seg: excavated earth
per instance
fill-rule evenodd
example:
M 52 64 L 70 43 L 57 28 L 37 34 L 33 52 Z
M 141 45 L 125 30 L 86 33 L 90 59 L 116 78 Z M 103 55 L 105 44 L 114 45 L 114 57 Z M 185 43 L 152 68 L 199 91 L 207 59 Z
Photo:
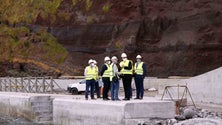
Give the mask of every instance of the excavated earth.
M 70 0 L 64 0 L 61 4 L 57 11 L 57 15 L 68 15 L 69 18 L 58 16 L 57 17 L 54 23 L 50 23 L 50 18 L 44 20 L 40 18 L 34 23 L 28 26 L 34 31 L 44 27 L 57 38 L 59 43 L 63 45 L 67 49 L 69 53 L 68 57 L 62 66 L 63 74 L 76 75 L 83 75 L 83 70 L 90 58 L 97 59 L 99 67 L 103 64 L 103 59 L 106 55 L 111 56 L 115 55 L 120 58 L 120 54 L 125 51 L 134 62 L 136 54 L 141 54 L 147 65 L 148 76 L 152 76 L 165 77 L 175 75 L 191 76 L 200 74 L 216 68 L 221 67 L 222 63 L 222 1 L 218 0 L 106 0 L 102 1 L 93 0 L 93 4 L 89 11 L 85 11 L 85 6 L 83 2 L 77 3 L 74 8 Z M 109 2 L 110 10 L 106 13 L 101 9 L 105 3 Z M 37 70 L 34 74 L 39 74 Z

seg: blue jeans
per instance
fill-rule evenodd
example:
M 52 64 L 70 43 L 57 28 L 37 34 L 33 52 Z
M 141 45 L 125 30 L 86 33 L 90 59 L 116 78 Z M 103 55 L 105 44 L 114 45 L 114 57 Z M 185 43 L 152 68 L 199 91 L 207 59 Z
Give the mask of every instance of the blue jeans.
M 136 91 L 136 98 L 143 98 L 144 92 L 144 82 L 143 84 L 144 79 L 142 75 L 136 75 L 134 79 L 135 79 Z
M 111 99 L 114 100 L 118 100 L 119 99 L 118 95 L 119 91 L 119 81 L 117 82 L 112 82 L 111 85 Z
M 89 99 L 88 98 L 89 86 L 90 88 L 90 92 L 91 98 L 94 98 L 94 92 L 95 80 L 94 79 L 92 80 L 86 80 L 86 84 L 85 97 L 85 98 Z
M 97 95 L 97 98 L 100 97 L 100 91 L 99 82 L 97 81 L 95 81 L 95 91 Z

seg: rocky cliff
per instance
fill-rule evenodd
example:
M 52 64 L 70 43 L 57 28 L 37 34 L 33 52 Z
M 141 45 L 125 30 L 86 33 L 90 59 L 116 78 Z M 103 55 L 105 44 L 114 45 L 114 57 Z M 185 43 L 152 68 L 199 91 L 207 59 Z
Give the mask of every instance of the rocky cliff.
M 57 38 L 57 41 L 68 51 L 68 55 L 65 61 L 59 65 L 53 64 L 52 67 L 58 68 L 61 72 L 60 74 L 79 75 L 83 75 L 83 70 L 87 63 L 88 59 L 93 58 L 99 62 L 99 66 L 103 64 L 103 59 L 106 55 L 111 56 L 115 55 L 119 57 L 122 52 L 126 52 L 131 60 L 135 61 L 136 54 L 141 54 L 147 65 L 148 76 L 156 76 L 163 77 L 173 75 L 179 75 L 190 76 L 199 74 L 216 68 L 222 66 L 222 1 L 218 0 L 105 0 L 101 1 L 95 0 L 84 0 L 80 1 L 76 0 L 62 0 L 56 11 L 55 16 L 46 18 L 39 17 L 31 23 L 25 25 L 32 31 L 38 31 L 38 29 L 45 28 L 49 34 L 50 33 Z

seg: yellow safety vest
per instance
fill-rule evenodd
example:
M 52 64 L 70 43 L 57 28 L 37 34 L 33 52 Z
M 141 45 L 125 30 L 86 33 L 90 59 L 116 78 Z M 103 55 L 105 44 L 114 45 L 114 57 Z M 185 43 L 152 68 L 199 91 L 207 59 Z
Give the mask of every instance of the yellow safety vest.
M 96 77 L 96 68 L 94 67 L 92 68 L 89 66 L 86 67 L 87 73 L 86 71 L 85 78 L 86 80 L 90 80 L 94 79 L 95 81 Z
M 138 64 L 137 62 L 134 67 L 135 67 L 135 73 L 139 75 L 143 75 L 143 67 L 142 67 L 144 63 L 145 62 L 142 62 Z
M 105 65 L 107 66 L 107 70 L 105 70 L 102 76 L 103 77 L 110 77 L 111 69 L 110 65 L 106 64 Z
M 124 66 L 120 68 L 122 68 L 121 71 L 122 74 L 131 74 L 132 76 L 133 72 L 133 63 L 131 60 L 125 60 L 127 61 L 121 61 L 120 63 L 120 67 L 122 65 Z M 130 62 L 132 63 L 132 68 L 130 70 L 124 69 L 124 67 L 129 65 L 129 61 Z

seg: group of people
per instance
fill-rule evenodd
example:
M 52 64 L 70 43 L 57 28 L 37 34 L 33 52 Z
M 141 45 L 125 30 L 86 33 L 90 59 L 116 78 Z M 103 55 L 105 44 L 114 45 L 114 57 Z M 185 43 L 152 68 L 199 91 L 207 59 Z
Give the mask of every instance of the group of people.
M 89 66 L 86 67 L 84 73 L 86 81 L 85 99 L 88 100 L 89 87 L 90 89 L 90 93 L 91 99 L 95 99 L 94 94 L 94 90 L 95 90 L 97 94 L 97 98 L 100 98 L 99 83 L 99 74 L 102 78 L 103 86 L 103 95 L 102 97 L 104 101 L 109 100 L 110 100 L 108 96 L 109 91 L 111 90 L 111 96 L 111 100 L 115 101 L 120 101 L 118 94 L 119 92 L 119 86 L 120 82 L 118 82 L 122 79 L 124 90 L 125 99 L 122 99 L 126 101 L 131 99 L 129 98 L 132 98 L 132 78 L 134 77 L 136 89 L 136 97 L 133 99 L 143 99 L 144 91 L 144 83 L 143 83 L 146 73 L 146 66 L 144 62 L 142 62 L 142 56 L 137 54 L 136 58 L 136 62 L 133 66 L 133 61 L 128 59 L 126 53 L 122 53 L 121 56 L 122 60 L 119 64 L 118 62 L 118 58 L 114 55 L 111 59 L 107 55 L 104 59 L 104 63 L 101 68 L 100 73 L 96 61 L 91 59 L 88 62 Z

